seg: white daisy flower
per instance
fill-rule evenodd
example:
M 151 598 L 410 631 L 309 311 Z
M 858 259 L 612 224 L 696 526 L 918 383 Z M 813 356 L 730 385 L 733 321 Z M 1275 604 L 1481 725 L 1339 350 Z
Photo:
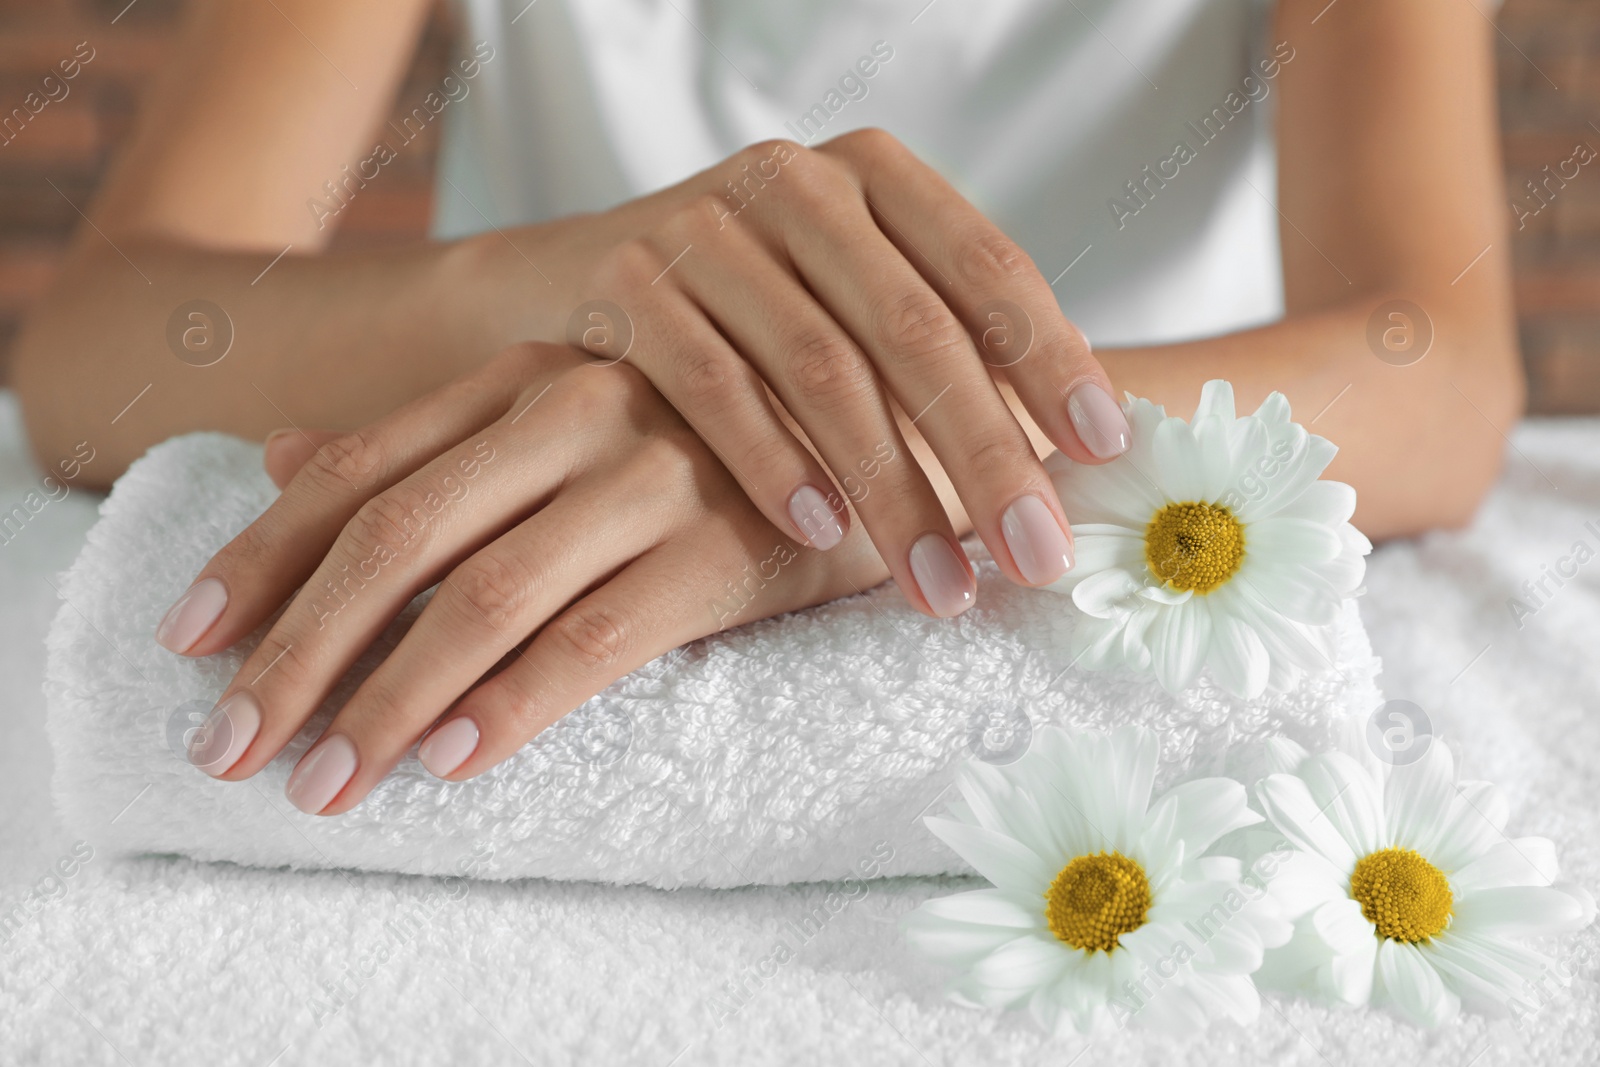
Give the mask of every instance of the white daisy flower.
M 1355 508 L 1355 491 L 1343 483 L 1317 480 L 1337 452 L 1334 445 L 1291 422 L 1288 401 L 1275 392 L 1252 415 L 1237 417 L 1230 383 L 1216 379 L 1206 383 L 1192 423 L 1166 415 L 1163 408 L 1130 395 L 1124 407 L 1132 430 L 1132 445 L 1125 454 L 1102 466 L 1079 465 L 1057 452 L 1046 462 L 1074 531 L 1076 566 L 1049 589 L 1069 594 L 1084 615 L 1073 636 L 1079 663 L 1092 669 L 1124 666 L 1153 672 L 1171 693 L 1187 688 L 1205 666 L 1217 684 L 1242 698 L 1292 687 L 1303 671 L 1333 663 L 1333 624 L 1342 603 L 1360 587 L 1371 543 L 1348 522 Z
M 1552 961 L 1522 943 L 1523 938 L 1578 930 L 1593 920 L 1596 904 L 1586 889 L 1556 882 L 1558 868 L 1553 844 L 1545 838 L 1505 836 L 1508 806 L 1499 790 L 1487 782 L 1456 781 L 1452 756 L 1436 738 L 1418 761 L 1391 767 L 1338 752 L 1310 756 L 1290 743 L 1278 747 L 1274 756 L 1295 769 L 1263 778 L 1255 792 L 1270 822 L 1296 849 L 1268 883 L 1273 895 L 1296 924 L 1290 943 L 1268 953 L 1259 981 L 1353 1004 L 1375 1003 L 1423 1026 L 1435 1026 L 1456 1016 L 1462 1006 L 1492 1015 L 1534 1009 L 1542 998 L 1535 991 L 1551 971 Z
M 956 1000 L 978 1007 L 1027 1009 L 1045 1029 L 1086 1033 L 1130 1025 L 1175 1034 L 1195 1032 L 1216 1017 L 1251 1023 L 1261 1004 L 1250 974 L 1261 964 L 1265 947 L 1286 942 L 1291 930 L 1262 882 L 1246 875 L 1238 859 L 1205 855 L 1220 836 L 1262 820 L 1248 807 L 1245 788 L 1231 779 L 1205 778 L 1178 785 L 1150 803 L 1159 744 L 1153 731 L 1128 726 L 1111 733 L 1068 733 L 1054 727 L 1041 730 L 1023 758 L 1004 768 L 971 760 L 957 780 L 965 802 L 953 805 L 953 818 L 928 818 L 928 827 L 993 884 L 988 888 L 927 901 L 906 918 L 905 933 L 913 948 L 960 971 L 949 990 Z

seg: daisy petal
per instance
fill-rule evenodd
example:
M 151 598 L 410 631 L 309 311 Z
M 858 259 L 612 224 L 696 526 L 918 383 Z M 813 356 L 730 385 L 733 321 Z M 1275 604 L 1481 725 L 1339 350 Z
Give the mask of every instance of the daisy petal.
M 1147 853 L 1168 851 L 1176 842 L 1181 842 L 1186 856 L 1198 856 L 1206 851 L 1223 835 L 1233 830 L 1261 822 L 1262 817 L 1249 809 L 1245 788 L 1236 781 L 1224 778 L 1205 778 L 1182 783 L 1169 790 L 1150 807 L 1147 824 L 1161 824 L 1169 814 L 1172 819 L 1169 841 L 1141 841 L 1141 846 Z
M 1084 578 L 1073 590 L 1072 598 L 1077 607 L 1086 614 L 1101 619 L 1116 619 L 1127 613 L 1127 600 L 1138 595 L 1141 585 L 1129 571 L 1119 568 L 1111 568 Z
M 1017 930 L 1040 929 L 1047 928 L 1042 905 L 1031 907 L 1024 906 L 1020 897 L 995 888 L 987 888 L 930 899 L 919 905 L 915 913 L 943 921 L 1010 928 L 1014 937 Z
M 902 927 L 904 939 L 909 947 L 946 966 L 967 968 L 1009 942 L 1016 940 L 1022 931 L 1013 927 L 954 922 L 934 916 L 919 908 L 907 915 Z
M 1194 415 L 1194 421 L 1199 421 L 1208 417 L 1215 417 L 1224 423 L 1232 423 L 1236 417 L 1235 401 L 1233 387 L 1229 381 L 1222 379 L 1213 379 L 1206 382 L 1203 386 L 1200 400 Z
M 1332 481 L 1316 481 L 1306 487 L 1297 498 L 1284 504 L 1276 513 L 1277 517 L 1304 519 L 1334 527 L 1349 521 L 1355 509 L 1357 497 L 1354 488 L 1344 483 Z
M 1452 925 L 1483 934 L 1513 937 L 1541 936 L 1575 931 L 1583 925 L 1585 909 L 1579 900 L 1555 888 L 1536 886 L 1507 886 L 1481 890 L 1454 902 Z
M 1453 759 L 1447 746 L 1434 739 L 1428 740 L 1428 747 L 1415 762 L 1394 767 L 1389 773 L 1384 792 L 1384 805 L 1389 842 L 1397 847 L 1413 849 L 1425 856 L 1435 856 L 1447 817 L 1457 799 L 1454 787 L 1455 773 Z
M 1191 427 L 1179 418 L 1168 418 L 1156 428 L 1152 443 L 1156 479 L 1170 501 L 1189 502 L 1201 500 L 1204 495 L 1206 479 L 1200 453 Z
M 1347 897 L 1323 903 L 1307 920 L 1320 941 L 1336 955 L 1342 956 L 1356 954 L 1366 947 L 1375 937 L 1373 924 L 1365 917 L 1359 903 Z
M 1459 997 L 1447 989 L 1439 973 L 1429 964 L 1416 946 L 1393 940 L 1384 940 L 1378 948 L 1376 973 L 1378 987 L 1402 1015 L 1421 1026 L 1435 1027 L 1453 1018 L 1459 1012 Z
M 1245 699 L 1253 699 L 1263 692 L 1269 679 L 1270 661 L 1265 645 L 1254 629 L 1226 610 L 1212 610 L 1211 615 L 1213 634 L 1208 662 L 1213 679 L 1228 692 Z
M 1211 612 L 1208 606 L 1191 602 L 1164 609 L 1152 625 L 1148 638 L 1152 659 L 1152 667 L 1158 680 L 1170 692 L 1179 693 L 1191 684 L 1209 653 L 1211 640 Z
M 1257 785 L 1257 795 L 1269 820 L 1298 847 L 1321 856 L 1343 874 L 1353 870 L 1358 856 L 1333 823 L 1320 810 L 1304 780 L 1294 775 L 1278 774 L 1269 776 Z
M 1298 776 L 1308 785 L 1313 800 L 1325 817 L 1335 825 L 1343 838 L 1359 857 L 1386 845 L 1382 805 L 1376 785 L 1358 763 L 1341 753 L 1324 753 L 1309 757 Z
M 1057 871 L 1026 846 L 1002 834 L 976 826 L 938 817 L 929 817 L 924 820 L 929 829 L 984 877 L 999 888 L 1022 894 L 1036 892 L 1041 893 L 1052 883 Z
M 972 977 L 985 991 L 985 1002 L 995 1007 L 1008 1006 L 1029 995 L 1042 986 L 1055 982 L 1066 970 L 1068 955 L 1074 951 L 1055 939 L 1029 935 L 1008 942 L 972 965 Z
M 1559 871 L 1554 843 L 1546 838 L 1529 837 L 1513 840 L 1504 840 L 1493 846 L 1468 865 L 1453 873 L 1450 880 L 1453 891 L 1460 897 L 1485 889 L 1506 886 L 1549 886 L 1558 876 Z

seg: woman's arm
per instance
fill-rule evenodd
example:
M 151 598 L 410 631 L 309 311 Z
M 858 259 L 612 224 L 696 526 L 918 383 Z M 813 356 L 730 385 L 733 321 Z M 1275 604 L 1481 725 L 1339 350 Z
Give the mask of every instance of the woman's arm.
M 1279 75 L 1279 203 L 1287 314 L 1281 322 L 1248 332 L 1189 343 L 1098 352 L 1116 386 L 1187 412 L 1193 409 L 1205 379 L 1231 379 L 1245 411 L 1276 389 L 1287 394 L 1297 417 L 1341 447 L 1330 474 L 1358 488 L 1357 524 L 1372 537 L 1398 536 L 1468 521 L 1500 467 L 1505 435 L 1523 411 L 1524 391 L 1509 278 L 1510 251 L 1493 92 L 1493 25 L 1469 2 L 1454 0 L 1279 0 L 1275 36 L 1296 50 Z M 1434 333 L 1431 351 L 1406 367 L 1379 359 L 1368 345 L 1368 323 L 1377 309 L 1391 299 L 1407 299 L 1426 311 Z

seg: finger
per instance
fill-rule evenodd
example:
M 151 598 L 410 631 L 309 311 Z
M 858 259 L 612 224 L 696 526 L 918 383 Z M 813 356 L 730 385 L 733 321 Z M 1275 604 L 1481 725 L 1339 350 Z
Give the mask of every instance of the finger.
M 324 559 L 240 669 L 218 707 L 242 716 L 238 734 L 256 730 L 254 741 L 232 765 L 209 768 L 213 775 L 236 781 L 254 774 L 286 745 L 362 653 L 417 594 L 430 587 L 483 544 L 538 510 L 571 471 L 583 434 L 581 405 L 561 406 L 558 400 L 543 410 L 555 416 L 513 424 L 511 415 L 475 434 L 364 504 L 341 532 Z
M 679 646 L 717 629 L 714 606 L 706 602 L 703 589 L 716 582 L 697 553 L 663 547 L 642 557 L 552 620 L 506 668 L 468 693 L 422 743 L 417 756 L 431 772 L 454 782 L 475 776 L 502 762 L 530 739 L 625 674 Z M 771 598 L 762 614 L 772 614 L 800 605 L 792 584 L 780 580 L 760 592 Z
M 343 435 L 336 431 L 291 428 L 276 430 L 269 434 L 264 443 L 263 464 L 267 474 L 280 490 L 284 489 L 299 470 L 322 448 Z
M 660 268 L 642 259 L 635 264 L 625 259 L 605 285 L 635 293 L 634 339 L 629 357 L 723 461 L 749 497 L 776 528 L 824 551 L 843 541 L 850 521 L 844 499 L 818 460 L 780 421 L 756 372 L 729 345 L 697 307 L 672 285 L 648 286 L 646 276 Z
M 864 206 L 858 211 L 822 211 L 819 204 L 810 225 L 784 225 L 775 232 L 808 288 L 863 347 L 903 409 L 915 414 L 915 423 L 949 477 L 979 535 L 1004 573 L 1015 583 L 1039 586 L 1056 581 L 1073 565 L 1069 526 L 1052 484 L 1027 435 L 1000 394 L 962 323 L 891 242 L 881 236 Z
M 961 613 L 976 601 L 976 581 L 938 496 L 908 450 L 878 378 L 865 354 L 799 283 L 764 250 L 702 258 L 684 270 L 679 283 L 757 369 L 833 472 L 909 602 L 927 614 L 946 618 Z M 754 238 L 731 227 L 725 239 L 755 244 Z
M 1081 332 L 1063 315 L 1049 283 L 1025 253 L 935 171 L 883 130 L 867 129 L 852 132 L 819 146 L 819 151 L 845 161 L 860 180 L 861 192 L 885 234 L 978 338 L 1007 338 L 1000 347 L 985 346 L 986 358 L 1006 375 L 1030 414 L 1053 443 L 1074 460 L 1096 464 L 1122 454 L 1131 444 L 1131 430 L 1114 398 L 1110 382 Z
M 585 591 L 603 581 L 665 536 L 667 509 L 642 507 L 630 512 L 628 523 L 608 525 L 604 538 L 591 534 L 620 499 L 649 500 L 662 479 L 643 467 L 623 484 L 594 482 L 564 494 L 549 507 L 466 559 L 441 582 L 439 589 L 397 648 L 361 686 L 292 773 L 285 793 L 296 806 L 309 813 L 338 814 L 356 805 L 395 765 L 431 724 L 511 650 Z
M 228 647 L 256 628 L 311 576 L 340 532 L 366 502 L 503 413 L 520 386 L 509 362 L 532 360 L 530 351 L 519 351 L 495 360 L 482 371 L 407 405 L 366 428 L 321 445 L 267 510 L 212 558 L 158 626 L 156 640 L 172 652 L 204 657 Z

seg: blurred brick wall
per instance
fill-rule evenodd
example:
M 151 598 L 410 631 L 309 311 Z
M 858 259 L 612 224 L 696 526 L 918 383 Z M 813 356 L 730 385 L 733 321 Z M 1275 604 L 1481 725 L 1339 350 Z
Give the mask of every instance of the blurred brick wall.
M 1595 0 L 1504 0 L 1498 51 L 1504 146 L 1511 195 L 1528 212 L 1519 231 L 1511 204 L 1522 342 L 1532 384 L 1530 405 L 1543 412 L 1600 412 L 1600 158 L 1564 185 L 1548 180 L 1544 167 L 1562 167 L 1581 143 L 1600 153 L 1600 62 L 1600 3 Z M 0 146 L 0 353 L 4 353 L 28 304 L 48 283 L 77 215 L 61 193 L 80 205 L 90 198 L 102 168 L 130 127 L 139 92 L 161 61 L 182 3 L 176 0 L 44 0 L 0 0 L 0 99 L 7 108 L 22 100 L 78 41 L 89 39 L 97 52 L 60 103 L 53 102 L 9 144 Z M 415 151 L 408 151 L 342 215 L 337 243 L 345 247 L 411 239 L 425 232 L 431 203 L 430 175 L 435 124 Z M 433 20 L 400 99 L 415 100 L 443 75 L 450 32 L 442 10 Z M 1546 179 L 1545 204 L 1524 183 Z

